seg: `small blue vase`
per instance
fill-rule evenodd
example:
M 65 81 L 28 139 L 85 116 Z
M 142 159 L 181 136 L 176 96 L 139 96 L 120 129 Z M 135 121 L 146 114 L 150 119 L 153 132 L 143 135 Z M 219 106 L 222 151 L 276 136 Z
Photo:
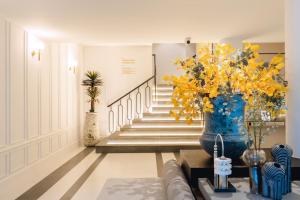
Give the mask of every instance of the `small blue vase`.
M 240 94 L 236 94 L 232 96 L 225 96 L 221 95 L 211 100 L 214 107 L 214 112 L 210 113 L 205 113 L 205 128 L 202 136 L 200 139 L 200 143 L 203 149 L 213 157 L 213 149 L 215 138 L 217 134 L 221 134 L 223 138 L 224 142 L 224 146 L 225 156 L 234 159 L 239 158 L 247 148 L 248 134 L 244 122 L 245 102 Z M 219 152 L 221 152 L 221 145 L 219 141 L 218 146 Z
M 292 186 L 291 184 L 292 180 L 291 163 L 291 159 L 293 152 L 292 148 L 288 145 L 284 144 L 277 144 L 272 147 L 271 153 L 274 159 L 274 161 L 280 164 L 281 164 L 285 171 L 285 174 L 284 179 L 282 183 L 282 193 L 285 194 L 286 194 L 292 191 Z
M 273 200 L 281 200 L 284 193 L 283 189 L 285 189 L 281 186 L 283 186 L 285 173 L 284 167 L 280 164 L 275 162 L 266 162 L 261 171 L 262 173 L 262 186 L 263 184 L 262 190 L 262 194 L 264 197 L 268 197 L 272 199 Z

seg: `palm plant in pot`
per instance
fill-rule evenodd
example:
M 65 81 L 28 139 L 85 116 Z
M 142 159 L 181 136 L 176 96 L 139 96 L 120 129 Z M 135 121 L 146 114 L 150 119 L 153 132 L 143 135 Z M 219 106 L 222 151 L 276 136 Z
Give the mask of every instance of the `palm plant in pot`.
M 82 85 L 87 87 L 86 92 L 89 98 L 88 102 L 90 103 L 90 112 L 87 112 L 86 115 L 84 130 L 84 145 L 87 146 L 93 146 L 98 142 L 99 138 L 99 131 L 98 122 L 97 118 L 98 118 L 97 114 L 95 111 L 95 104 L 99 102 L 98 98 L 101 92 L 99 86 L 103 86 L 103 82 L 99 73 L 95 71 L 87 71 L 85 74 L 86 79 L 82 80 Z

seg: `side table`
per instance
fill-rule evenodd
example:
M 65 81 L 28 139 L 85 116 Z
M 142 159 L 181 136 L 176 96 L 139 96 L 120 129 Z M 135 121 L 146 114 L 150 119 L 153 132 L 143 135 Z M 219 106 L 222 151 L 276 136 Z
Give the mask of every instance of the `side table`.
M 209 184 L 206 178 L 199 178 L 198 181 L 198 188 L 202 195 L 202 197 L 206 200 L 228 200 L 237 199 L 244 200 L 242 199 L 253 200 L 269 200 L 269 198 L 264 198 L 263 196 L 259 195 L 251 194 L 250 191 L 249 186 L 249 182 L 248 178 L 230 178 L 230 182 L 237 188 L 237 192 L 233 193 L 215 193 Z M 300 198 L 300 181 L 293 181 L 292 186 L 292 192 L 287 194 L 283 196 L 283 200 L 299 200 Z
M 207 154 L 204 150 L 181 150 L 180 152 L 181 166 L 188 180 L 189 184 L 193 187 L 198 187 L 198 178 L 206 178 L 213 177 L 213 160 L 211 156 Z M 240 158 L 232 161 L 232 175 L 229 177 L 240 178 L 249 177 L 249 169 Z M 300 180 L 300 159 L 292 158 L 292 180 Z M 270 149 L 264 149 L 266 153 L 267 161 L 272 161 L 272 157 L 270 153 Z

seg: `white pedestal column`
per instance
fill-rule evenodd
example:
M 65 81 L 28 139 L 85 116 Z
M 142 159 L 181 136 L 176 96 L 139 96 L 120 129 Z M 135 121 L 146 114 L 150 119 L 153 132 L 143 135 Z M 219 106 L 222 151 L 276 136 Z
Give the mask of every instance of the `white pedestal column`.
M 285 0 L 285 34 L 286 56 L 286 76 L 289 83 L 289 89 L 287 99 L 288 107 L 287 118 L 286 141 L 289 145 L 293 148 L 294 152 L 293 156 L 299 158 L 300 158 L 300 19 L 300 0 Z

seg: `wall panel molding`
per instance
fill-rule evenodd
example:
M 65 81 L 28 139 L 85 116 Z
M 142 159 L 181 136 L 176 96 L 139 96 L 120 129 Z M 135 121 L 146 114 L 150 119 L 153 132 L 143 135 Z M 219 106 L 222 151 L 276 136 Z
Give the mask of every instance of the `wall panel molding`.
M 9 172 L 10 174 L 14 173 L 19 170 L 25 167 L 26 165 L 26 155 L 25 146 L 24 146 L 17 148 L 12 151 L 9 152 Z
M 27 145 L 27 165 L 33 164 L 34 163 L 39 160 L 40 156 L 39 155 L 39 142 L 32 142 Z
M 5 53 L 6 72 L 6 143 L 8 146 L 11 142 L 11 138 L 10 119 L 10 95 L 11 97 L 10 90 L 11 86 L 10 85 L 10 76 L 11 78 L 10 71 L 10 38 L 11 26 L 9 22 L 5 21 L 5 49 L 6 55 Z
M 24 54 L 25 49 L 24 48 L 24 30 L 20 27 L 16 25 L 11 25 L 10 28 L 9 54 L 10 64 L 10 124 L 10 144 L 18 143 L 25 140 L 25 125 L 24 121 L 25 111 L 24 103 L 25 95 L 24 85 L 25 77 Z
M 28 34 L 25 30 L 24 32 L 24 94 L 25 92 L 24 99 L 24 118 L 25 130 L 24 128 L 25 139 L 28 139 L 28 119 Z
M 59 130 L 57 130 L 46 135 L 46 134 L 39 137 L 30 138 L 30 139 L 10 145 L 7 146 L 0 149 L 0 153 L 12 151 L 12 150 L 17 148 L 21 146 L 28 145 L 31 143 L 37 142 L 46 138 L 50 137 L 54 135 L 59 135 L 66 134 L 67 132 L 67 130 L 61 129 Z
M 9 175 L 11 175 L 25 167 L 28 167 L 34 164 L 40 160 L 45 158 L 58 151 L 70 145 L 66 139 L 68 134 L 66 130 L 61 130 L 61 131 L 53 133 L 43 137 L 18 145 L 14 145 L 13 147 L 7 148 L 3 151 L 0 152 L 0 180 L 3 179 Z M 61 143 L 61 138 L 63 138 L 63 146 Z
M 78 84 L 77 80 L 72 79 L 71 75 L 67 69 L 67 63 L 69 56 L 69 45 L 65 44 L 45 44 L 45 48 L 42 52 L 41 61 L 37 61 L 31 55 L 33 46 L 32 36 L 22 28 L 10 22 L 0 18 L 0 66 L 1 90 L 0 103 L 1 111 L 0 136 L 0 182 L 10 179 L 10 176 L 19 172 L 38 163 L 57 152 L 74 144 L 75 135 L 79 133 L 73 129 L 78 126 L 72 118 L 79 116 L 78 110 L 73 110 L 77 101 L 77 94 L 69 91 L 73 86 Z
M 49 138 L 46 138 L 40 141 L 41 149 L 41 158 L 44 158 L 48 156 L 51 152 L 51 137 L 47 137 Z
M 58 130 L 59 128 L 59 115 L 60 117 L 59 108 L 59 85 L 58 80 L 59 70 L 58 72 L 59 66 L 59 58 L 58 45 L 52 44 L 51 47 L 51 84 L 51 108 L 52 106 L 51 113 L 51 127 L 52 131 Z
M 61 126 L 61 86 L 60 88 L 61 82 L 61 47 L 62 46 L 58 45 L 57 54 L 58 52 L 58 67 L 57 71 L 58 75 L 57 74 L 58 80 L 58 92 L 57 90 L 58 94 L 58 127 L 60 130 Z
M 6 140 L 7 136 L 7 130 L 6 109 L 6 102 L 7 104 L 6 93 L 7 84 L 6 75 L 7 68 L 6 55 L 6 40 L 7 42 L 6 34 L 7 30 L 6 29 L 6 21 L 0 19 L 0 148 L 5 147 L 7 142 Z
M 49 73 L 50 75 L 49 58 L 49 54 L 47 46 L 46 47 L 43 51 L 43 56 L 39 64 L 39 66 L 41 73 L 41 92 L 40 96 L 41 100 L 40 104 L 41 106 L 41 133 L 42 135 L 47 134 L 50 132 L 50 106 L 51 102 L 50 101 L 51 98 L 50 93 L 50 78 Z
M 40 68 L 41 66 L 37 64 L 38 76 L 38 136 L 41 136 L 42 135 L 41 120 L 42 115 L 41 114 L 41 70 Z
M 7 159 L 7 153 L 0 153 L 0 180 L 4 178 L 8 175 L 8 171 L 7 162 L 8 164 Z
M 52 96 L 53 90 L 52 92 L 53 88 L 52 83 L 53 65 L 52 54 L 51 47 L 48 45 L 49 64 L 49 87 L 50 85 L 49 92 L 49 104 L 50 108 L 49 113 L 49 126 L 50 132 L 53 131 L 52 116 L 53 116 L 53 100 Z

